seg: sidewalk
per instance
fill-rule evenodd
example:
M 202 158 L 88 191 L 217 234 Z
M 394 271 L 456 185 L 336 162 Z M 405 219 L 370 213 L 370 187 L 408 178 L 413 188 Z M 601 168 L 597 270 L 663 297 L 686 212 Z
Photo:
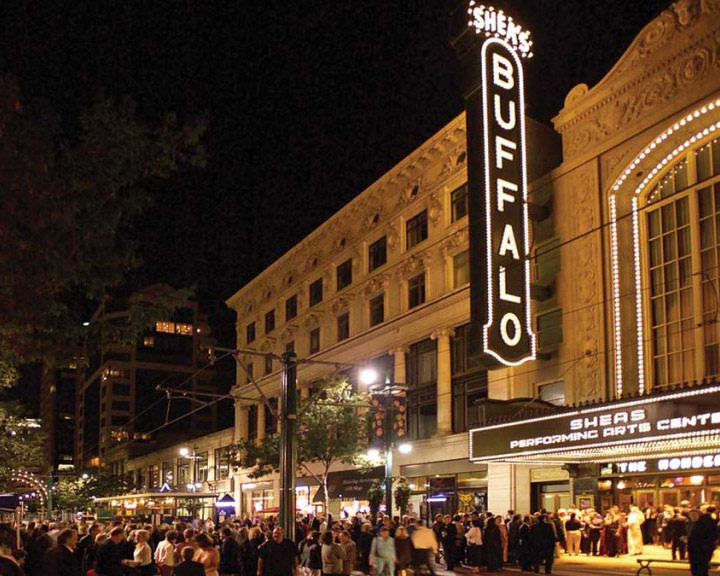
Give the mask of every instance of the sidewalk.
M 617 576 L 635 576 L 639 566 L 637 558 L 662 558 L 671 559 L 671 552 L 659 546 L 645 546 L 642 554 L 638 556 L 631 556 L 625 555 L 614 558 L 605 557 L 571 556 L 563 555 L 554 561 L 552 574 L 558 576 L 610 575 Z M 651 568 L 653 576 L 690 576 L 689 565 L 673 565 L 657 563 L 652 563 Z M 437 576 L 471 575 L 472 571 L 465 567 L 456 569 L 453 573 L 447 571 L 439 564 L 436 568 Z M 494 574 L 519 576 L 527 573 L 521 572 L 518 566 L 510 566 L 499 572 Z M 716 552 L 714 559 L 720 559 L 720 553 Z M 540 573 L 544 575 L 544 569 L 541 565 Z M 483 567 L 481 574 L 487 573 Z

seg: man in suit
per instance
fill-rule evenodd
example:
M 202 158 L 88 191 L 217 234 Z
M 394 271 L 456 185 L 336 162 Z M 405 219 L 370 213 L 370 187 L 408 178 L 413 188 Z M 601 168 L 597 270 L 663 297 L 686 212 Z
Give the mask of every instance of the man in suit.
M 442 543 L 447 569 L 449 571 L 453 571 L 455 563 L 455 549 L 456 545 L 457 529 L 455 524 L 453 524 L 451 516 L 447 515 L 444 518 L 444 524 L 442 527 Z
M 58 533 L 57 542 L 57 546 L 50 549 L 44 554 L 44 574 L 47 576 L 80 576 L 81 572 L 80 562 L 75 555 L 75 550 L 78 540 L 78 536 L 76 530 L 64 529 Z
M 222 575 L 233 576 L 237 576 L 239 572 L 239 561 L 240 547 L 234 537 L 231 529 L 227 527 L 223 527 L 221 531 L 222 544 L 220 550 L 220 558 L 219 573 Z
M 97 548 L 96 557 L 96 572 L 98 576 L 123 576 L 122 554 L 121 543 L 124 537 L 124 531 L 122 527 L 116 526 L 111 530 L 109 538 Z
M 718 535 L 718 526 L 717 521 L 714 517 L 716 510 L 714 506 L 710 506 L 705 513 L 701 514 L 697 521 L 693 524 L 689 531 L 687 548 L 689 553 L 690 565 L 692 576 L 708 576 L 709 563 L 712 558 L 715 548 Z
M 181 556 L 183 560 L 180 564 L 176 564 L 174 568 L 173 576 L 205 576 L 205 572 L 203 564 L 199 562 L 193 561 L 193 558 L 195 551 L 191 546 L 187 546 L 181 549 Z
M 530 535 L 531 547 L 533 560 L 534 572 L 538 574 L 540 564 L 544 561 L 546 575 L 551 573 L 554 557 L 555 546 L 557 539 L 556 533 L 553 525 L 549 522 L 546 514 L 541 514 L 537 522 L 531 527 Z

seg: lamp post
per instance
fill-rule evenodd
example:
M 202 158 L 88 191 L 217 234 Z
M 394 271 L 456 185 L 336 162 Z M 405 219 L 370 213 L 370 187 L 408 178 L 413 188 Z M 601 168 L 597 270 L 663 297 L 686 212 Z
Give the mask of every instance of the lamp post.
M 192 461 L 191 474 L 191 482 L 186 486 L 193 492 L 197 492 L 199 485 L 197 481 L 197 465 L 198 461 L 197 450 L 197 446 L 193 446 L 191 454 L 190 450 L 186 447 L 180 448 L 179 452 L 180 456 L 188 460 Z M 191 513 L 194 520 L 195 516 L 195 499 L 192 499 Z
M 282 420 L 280 442 L 280 490 L 279 521 L 287 537 L 293 540 L 295 532 L 295 518 L 296 510 L 295 505 L 296 493 L 297 443 L 296 439 L 297 427 L 297 358 L 293 352 L 286 352 L 281 356 L 282 382 Z
M 383 389 L 374 389 L 374 383 L 381 377 L 374 368 L 366 368 L 360 372 L 360 381 L 368 386 L 369 390 L 382 397 L 384 410 L 383 435 L 385 455 L 385 477 L 384 481 L 386 513 L 392 517 L 393 505 L 392 485 L 393 481 L 392 473 L 393 457 L 393 451 L 397 439 L 395 429 L 395 413 L 394 398 L 405 393 L 406 386 L 392 383 L 387 376 Z M 398 446 L 398 450 L 404 454 L 408 453 L 413 449 L 409 443 L 403 443 Z

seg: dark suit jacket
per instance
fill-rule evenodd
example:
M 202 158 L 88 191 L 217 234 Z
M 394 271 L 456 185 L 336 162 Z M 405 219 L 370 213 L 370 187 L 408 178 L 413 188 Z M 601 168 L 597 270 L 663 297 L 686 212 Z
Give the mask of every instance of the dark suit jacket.
M 66 546 L 62 545 L 49 549 L 44 556 L 44 576 L 81 576 L 80 563 L 74 553 L 69 550 Z
M 96 571 L 98 575 L 105 576 L 123 576 L 123 569 L 121 564 L 122 556 L 122 551 L 120 547 L 109 539 L 97 547 L 96 558 Z
M 174 569 L 173 576 L 204 576 L 205 572 L 202 563 L 197 562 L 193 561 L 183 561 L 182 563 L 175 565 Z
M 235 574 L 238 573 L 239 561 L 239 555 L 240 547 L 236 540 L 231 536 L 223 540 L 223 541 L 220 551 L 220 558 L 219 573 Z

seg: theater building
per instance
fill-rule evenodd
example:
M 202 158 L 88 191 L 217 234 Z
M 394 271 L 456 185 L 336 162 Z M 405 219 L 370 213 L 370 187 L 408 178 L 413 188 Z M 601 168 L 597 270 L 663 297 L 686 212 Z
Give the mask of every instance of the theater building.
M 483 84 L 470 78 L 480 46 L 460 31 L 452 37 L 464 75 L 468 111 L 453 120 L 227 301 L 237 315 L 237 347 L 279 354 L 292 349 L 299 357 L 358 365 L 372 362 L 395 382 L 407 385 L 408 431 L 414 450 L 394 456 L 394 472 L 414 484 L 413 507 L 424 514 L 460 511 L 476 506 L 497 512 L 563 508 L 573 502 L 583 506 L 678 503 L 720 499 L 720 282 L 720 8 L 717 2 L 676 1 L 642 31 L 601 82 L 591 88 L 582 83 L 571 90 L 553 122 L 554 130 L 524 118 L 526 189 L 505 200 L 518 214 L 477 211 L 487 191 L 483 162 L 498 166 L 510 147 L 488 147 L 477 135 L 477 103 Z M 259 400 L 236 402 L 236 437 L 262 438 L 277 426 Z M 525 218 L 527 235 L 497 240 L 501 251 L 519 254 L 516 268 L 484 257 L 498 217 Z M 268 397 L 279 397 L 279 364 L 253 354 L 242 359 Z M 302 364 L 297 372 L 301 393 L 329 368 L 318 364 Z M 516 361 L 493 345 L 495 328 L 499 339 L 527 346 L 527 354 Z M 234 394 L 245 399 L 259 396 L 240 368 Z M 253 506 L 240 492 L 248 471 L 235 472 L 236 497 L 243 512 Z M 516 126 L 506 107 L 500 116 L 502 129 Z M 268 493 L 277 498 L 278 479 L 267 477 Z M 477 344 L 484 324 L 491 326 L 482 347 Z M 491 283 L 484 296 L 477 289 L 486 275 Z M 512 193 L 512 182 L 498 186 L 498 195 Z M 516 303 L 518 324 L 510 315 Z

